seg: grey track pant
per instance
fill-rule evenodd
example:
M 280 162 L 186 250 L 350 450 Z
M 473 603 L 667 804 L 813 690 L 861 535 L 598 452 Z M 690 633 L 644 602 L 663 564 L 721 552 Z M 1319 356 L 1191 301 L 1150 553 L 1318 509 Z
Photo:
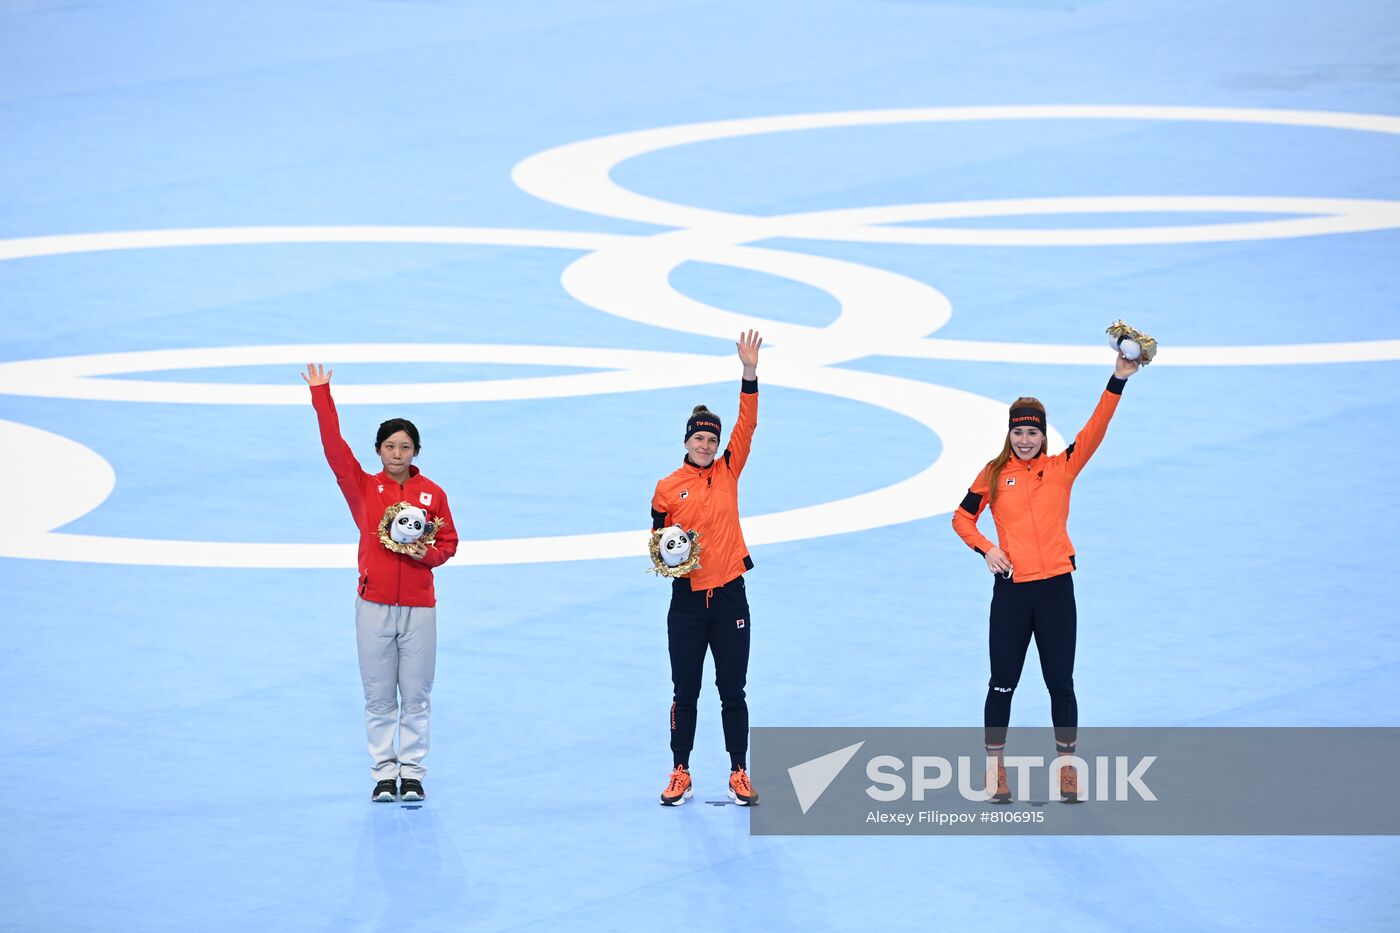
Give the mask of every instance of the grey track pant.
M 377 781 L 401 778 L 422 779 L 425 769 L 422 762 L 429 748 L 429 700 L 435 674 L 436 646 L 436 608 L 387 605 L 370 602 L 356 597 L 356 623 L 358 656 L 365 697 L 365 718 L 372 778 Z M 399 752 L 395 753 L 394 743 L 396 726 L 399 732 Z

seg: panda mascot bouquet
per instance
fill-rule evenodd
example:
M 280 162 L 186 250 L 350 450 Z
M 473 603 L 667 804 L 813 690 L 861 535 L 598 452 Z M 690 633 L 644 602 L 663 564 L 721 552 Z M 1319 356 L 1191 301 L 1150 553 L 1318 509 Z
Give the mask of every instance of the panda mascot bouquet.
M 698 531 L 686 531 L 679 524 L 652 531 L 649 548 L 653 564 L 649 571 L 662 576 L 674 578 L 682 577 L 701 566 L 699 559 L 702 548 Z
M 425 511 L 406 502 L 400 502 L 387 508 L 379 524 L 379 539 L 385 548 L 398 554 L 407 554 L 411 550 L 410 545 L 420 541 L 426 545 L 433 545 L 438 531 L 445 526 L 445 519 L 429 520 Z
M 1110 346 L 1121 353 L 1129 361 L 1141 361 L 1141 365 L 1149 365 L 1156 355 L 1158 347 L 1156 340 L 1125 323 L 1121 319 L 1116 321 L 1107 328 Z

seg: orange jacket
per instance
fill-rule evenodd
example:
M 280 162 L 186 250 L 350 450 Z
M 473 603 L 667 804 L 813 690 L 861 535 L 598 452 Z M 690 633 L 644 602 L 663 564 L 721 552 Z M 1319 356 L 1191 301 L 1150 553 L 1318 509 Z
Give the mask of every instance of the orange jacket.
M 658 482 L 651 502 L 653 529 L 675 524 L 701 533 L 700 567 L 687 576 L 693 591 L 710 589 L 728 584 L 753 566 L 740 528 L 737 483 L 750 452 L 752 435 L 757 423 L 758 394 L 756 380 L 742 382 L 738 416 L 726 448 L 707 468 L 696 467 L 686 459 L 682 466 Z
M 1013 455 L 1001 471 L 998 496 L 992 510 L 999 545 L 1012 564 L 1014 582 L 1030 582 L 1071 572 L 1075 567 L 1075 552 L 1066 529 L 1073 483 L 1103 439 L 1127 381 L 1113 376 L 1086 425 L 1064 451 L 1050 458 L 1041 454 L 1029 461 L 1021 461 Z M 952 516 L 952 526 L 965 543 L 984 556 L 995 545 L 977 530 L 977 519 L 990 500 L 989 469 L 985 466 Z

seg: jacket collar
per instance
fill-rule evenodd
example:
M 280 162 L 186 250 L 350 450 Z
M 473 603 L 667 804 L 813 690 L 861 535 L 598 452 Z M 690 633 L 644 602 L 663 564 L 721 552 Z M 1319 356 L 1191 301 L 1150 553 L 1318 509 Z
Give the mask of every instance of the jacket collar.
M 398 483 L 388 475 L 387 470 L 381 470 L 376 477 L 376 481 L 381 481 L 386 484 L 391 483 Z M 403 485 L 406 485 L 420 474 L 420 469 L 416 466 L 411 464 L 409 470 L 409 475 Z
M 715 461 L 713 458 L 709 465 L 704 467 L 699 466 L 690 461 L 688 453 L 683 458 L 683 468 L 693 472 L 698 475 L 702 475 L 713 467 Z

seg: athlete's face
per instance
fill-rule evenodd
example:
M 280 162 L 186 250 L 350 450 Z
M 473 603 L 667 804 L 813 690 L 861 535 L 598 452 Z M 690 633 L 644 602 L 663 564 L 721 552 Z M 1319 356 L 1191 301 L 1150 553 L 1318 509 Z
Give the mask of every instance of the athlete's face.
M 685 445 L 692 463 L 702 468 L 711 465 L 718 448 L 719 438 L 711 432 L 699 431 L 686 440 Z
M 391 478 L 401 482 L 408 476 L 410 466 L 416 451 L 412 440 L 405 431 L 397 431 L 385 439 L 378 449 L 385 471 Z
M 1018 426 L 1009 432 L 1009 437 L 1012 449 L 1017 458 L 1021 460 L 1030 460 L 1040 452 L 1044 442 L 1044 433 L 1037 427 Z

